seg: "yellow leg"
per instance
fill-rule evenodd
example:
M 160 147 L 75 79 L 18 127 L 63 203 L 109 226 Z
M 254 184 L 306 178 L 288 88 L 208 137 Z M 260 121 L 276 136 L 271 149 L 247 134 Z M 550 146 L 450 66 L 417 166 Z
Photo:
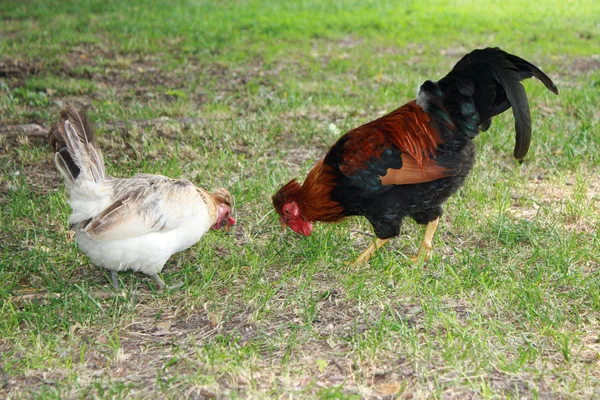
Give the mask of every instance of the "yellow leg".
M 390 240 L 388 239 L 378 239 L 363 251 L 356 259 L 348 265 L 363 265 L 367 264 L 371 256 L 380 248 Z
M 422 261 L 426 262 L 430 259 L 432 251 L 432 240 L 438 225 L 439 217 L 434 220 L 428 223 L 426 227 L 424 237 L 418 252 L 416 256 L 410 258 L 414 262 Z

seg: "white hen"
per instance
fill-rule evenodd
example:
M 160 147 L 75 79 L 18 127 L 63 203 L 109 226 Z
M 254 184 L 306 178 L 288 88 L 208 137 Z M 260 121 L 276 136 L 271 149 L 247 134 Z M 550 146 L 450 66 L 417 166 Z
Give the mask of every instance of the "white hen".
M 49 139 L 56 144 L 55 164 L 65 180 L 66 190 L 72 211 L 69 221 L 76 233 L 75 238 L 81 250 L 97 265 L 110 270 L 113 285 L 119 289 L 118 271 L 129 270 L 140 271 L 152 278 L 161 289 L 166 287 L 159 274 L 167 260 L 175 253 L 185 250 L 197 242 L 210 228 L 217 229 L 233 225 L 236 221 L 231 217 L 232 197 L 226 189 L 217 189 L 210 193 L 183 179 L 176 180 L 160 175 L 138 174 L 128 179 L 114 178 L 105 174 L 103 158 L 96 144 L 94 134 L 85 115 L 70 104 L 61 110 L 58 126 L 49 133 L 57 136 Z

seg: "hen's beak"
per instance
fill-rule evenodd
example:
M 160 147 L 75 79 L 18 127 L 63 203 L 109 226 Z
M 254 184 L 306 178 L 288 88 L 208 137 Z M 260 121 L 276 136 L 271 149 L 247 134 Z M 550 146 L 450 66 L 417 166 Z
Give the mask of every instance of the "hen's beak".
M 229 217 L 228 219 L 223 221 L 224 228 L 226 232 L 229 232 L 232 226 L 235 225 L 236 221 L 233 217 Z
M 286 221 L 283 218 L 280 220 L 282 229 L 284 232 L 288 226 L 289 226 Z

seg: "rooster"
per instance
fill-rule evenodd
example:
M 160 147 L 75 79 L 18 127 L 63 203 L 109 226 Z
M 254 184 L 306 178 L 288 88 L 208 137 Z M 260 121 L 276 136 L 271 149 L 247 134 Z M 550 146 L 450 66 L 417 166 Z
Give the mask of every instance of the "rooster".
M 183 179 L 178 180 L 159 175 L 139 174 L 127 179 L 116 178 L 106 175 L 102 155 L 96 143 L 94 134 L 85 114 L 69 104 L 60 111 L 59 124 L 51 130 L 49 138 L 51 145 L 56 146 L 55 161 L 56 167 L 64 178 L 68 200 L 72 213 L 69 220 L 79 247 L 95 264 L 111 271 L 111 278 L 116 291 L 119 287 L 117 272 L 125 270 L 140 271 L 152 278 L 161 290 L 166 287 L 159 275 L 167 260 L 175 253 L 185 250 L 194 244 L 210 229 L 228 228 L 236 222 L 231 215 L 233 199 L 226 189 L 217 189 L 210 193 Z
M 348 216 L 363 215 L 371 224 L 378 239 L 356 258 L 355 263 L 366 263 L 372 255 L 391 238 L 398 235 L 404 218 L 409 217 L 426 226 L 424 238 L 414 261 L 420 260 L 427 261 L 431 256 L 432 240 L 442 213 L 442 204 L 462 186 L 475 161 L 475 147 L 472 140 L 482 131 L 488 131 L 493 117 L 512 107 L 515 120 L 516 139 L 514 157 L 521 161 L 528 152 L 531 136 L 531 120 L 527 95 L 520 81 L 533 77 L 538 78 L 553 94 L 558 94 L 558 89 L 548 76 L 531 63 L 497 48 L 487 48 L 474 51 L 463 57 L 445 77 L 436 82 L 429 80 L 421 85 L 416 99 L 382 117 L 350 131 L 343 135 L 322 159 L 315 164 L 302 185 L 294 179 L 282 187 L 272 198 L 274 207 L 279 215 L 283 227 L 289 226 L 293 231 L 306 236 L 311 235 L 313 222 L 337 222 Z

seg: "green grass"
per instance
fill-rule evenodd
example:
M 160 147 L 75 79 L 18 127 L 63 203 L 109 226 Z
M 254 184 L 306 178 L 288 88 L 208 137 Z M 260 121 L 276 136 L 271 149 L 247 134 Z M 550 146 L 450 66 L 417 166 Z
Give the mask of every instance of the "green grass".
M 600 396 L 598 371 L 600 344 L 600 113 L 600 62 L 598 54 L 600 4 L 593 1 L 504 2 L 256 1 L 86 1 L 1 1 L 0 7 L 0 126 L 36 123 L 48 128 L 65 101 L 88 106 L 111 174 L 125 177 L 140 171 L 187 178 L 204 187 L 228 187 L 236 200 L 236 233 L 210 232 L 193 248 L 171 258 L 162 274 L 167 283 L 185 282 L 182 290 L 159 293 L 145 275 L 122 273 L 123 292 L 113 292 L 107 273 L 91 265 L 74 243 L 67 222 L 69 211 L 48 144 L 41 137 L 0 133 L 0 368 L 0 397 L 20 398 L 287 397 L 347 398 L 420 397 L 451 398 L 586 398 Z M 344 265 L 372 241 L 370 224 L 358 217 L 335 225 L 318 224 L 308 239 L 280 230 L 269 197 L 287 180 L 304 175 L 341 133 L 384 114 L 413 98 L 420 82 L 441 77 L 471 48 L 497 45 L 542 67 L 562 91 L 556 98 L 538 82 L 526 81 L 534 125 L 532 149 L 522 165 L 512 160 L 513 119 L 509 112 L 496 119 L 491 129 L 477 138 L 478 160 L 465 186 L 448 201 L 434 244 L 432 262 L 420 267 L 407 261 L 421 241 L 422 228 L 407 220 L 401 234 L 361 269 Z M 135 123 L 163 117 L 170 120 L 141 127 Z M 193 123 L 178 124 L 180 118 L 193 118 Z

